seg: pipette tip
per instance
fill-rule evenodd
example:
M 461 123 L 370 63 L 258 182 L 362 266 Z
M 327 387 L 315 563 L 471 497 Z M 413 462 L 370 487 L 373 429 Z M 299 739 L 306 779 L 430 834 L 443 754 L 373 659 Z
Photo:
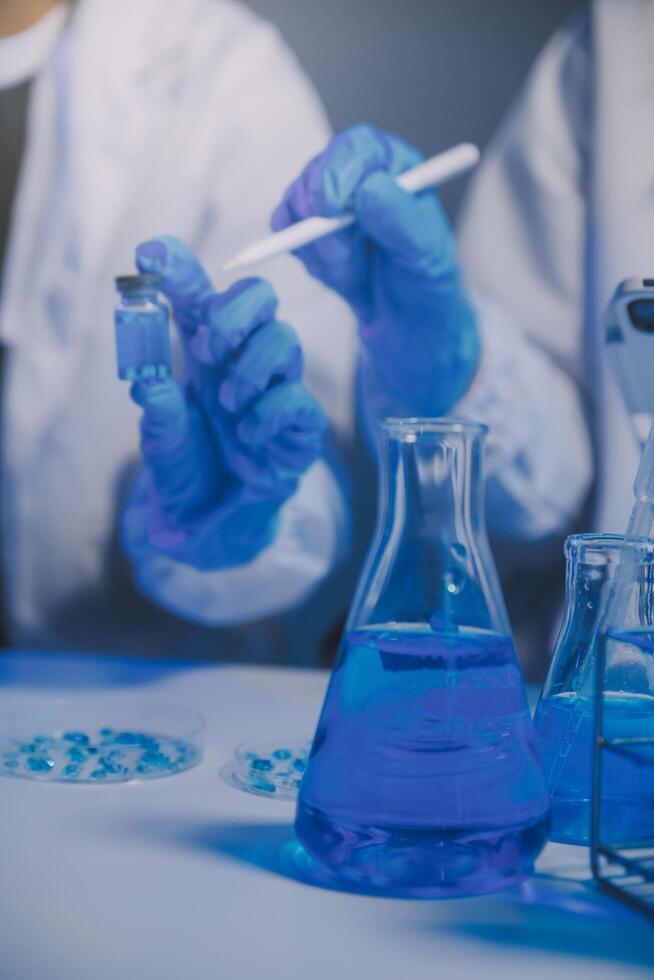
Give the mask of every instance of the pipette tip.
M 222 267 L 222 271 L 227 272 L 235 270 L 241 268 L 241 263 L 238 257 L 235 257 L 226 262 Z

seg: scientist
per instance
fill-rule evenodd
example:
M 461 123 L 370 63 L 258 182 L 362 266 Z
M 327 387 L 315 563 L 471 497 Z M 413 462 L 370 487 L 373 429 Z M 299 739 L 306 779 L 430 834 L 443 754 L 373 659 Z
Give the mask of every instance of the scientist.
M 72 5 L 44 0 L 0 0 L 0 197 L 2 394 L 1 537 L 4 641 L 17 645 L 273 659 L 291 653 L 278 626 L 279 614 L 304 602 L 340 558 L 347 540 L 348 512 L 333 469 L 319 459 L 326 410 L 340 446 L 347 440 L 350 424 L 354 332 L 337 299 L 308 278 L 292 260 L 280 264 L 276 278 L 283 317 L 298 326 L 299 338 L 279 319 L 276 296 L 261 280 L 213 287 L 199 262 L 178 240 L 187 241 L 208 271 L 217 269 L 235 250 L 261 235 L 278 192 L 329 134 L 318 99 L 274 30 L 236 4 L 211 0 L 80 0 Z M 133 390 L 143 410 L 143 468 L 133 481 L 139 450 L 139 412 L 115 377 L 113 275 L 133 270 L 134 247 L 139 241 L 138 266 L 159 273 L 178 318 L 186 360 L 186 381 Z M 222 630 L 187 630 L 180 621 L 138 597 L 131 577 L 150 598 L 180 616 Z M 309 631 L 297 640 L 309 661 L 317 639 Z M 127 486 L 132 487 L 121 522 L 130 569 L 117 540 Z M 152 239 L 162 229 L 177 237 Z
M 359 225 L 299 252 L 309 271 L 347 300 L 358 319 L 362 350 L 362 379 L 369 414 L 454 414 L 486 421 L 491 426 L 488 512 L 490 527 L 503 541 L 518 542 L 522 562 L 539 553 L 536 544 L 568 530 L 578 520 L 596 472 L 592 528 L 620 533 L 626 529 L 639 450 L 621 398 L 609 371 L 602 341 L 601 315 L 618 281 L 629 276 L 653 276 L 654 265 L 654 76 L 651 51 L 654 40 L 654 5 L 648 0 L 597 0 L 553 37 L 538 59 L 524 89 L 487 152 L 468 199 L 461 227 L 459 265 L 450 228 L 433 192 L 413 197 L 396 187 L 391 176 L 415 164 L 420 156 L 400 139 L 363 125 L 336 137 L 292 185 L 272 218 L 275 230 L 312 215 L 336 215 L 352 206 Z

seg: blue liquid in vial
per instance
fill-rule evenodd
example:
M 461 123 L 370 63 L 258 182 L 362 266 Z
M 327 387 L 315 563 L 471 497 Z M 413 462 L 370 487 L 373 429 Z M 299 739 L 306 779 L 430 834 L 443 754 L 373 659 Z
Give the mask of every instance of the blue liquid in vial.
M 168 321 L 168 311 L 163 304 L 152 304 L 149 311 L 117 309 L 115 313 L 115 327 L 118 373 L 120 379 L 131 381 L 171 377 L 171 350 Z
M 551 804 L 551 839 L 565 843 L 586 844 L 590 841 L 593 775 L 594 703 L 589 697 L 581 698 L 573 693 L 563 693 L 541 700 L 536 711 L 535 726 L 544 763 Z M 603 843 L 642 842 L 654 839 L 654 742 L 649 745 L 602 751 L 602 801 L 600 815 L 600 835 Z M 623 737 L 654 737 L 654 697 L 648 693 L 647 679 L 642 675 L 647 669 L 643 655 L 651 660 L 650 671 L 654 671 L 654 633 L 635 632 L 610 635 L 607 650 L 609 668 L 605 679 L 617 688 L 617 692 L 607 691 L 604 696 L 603 734 L 607 739 Z M 621 656 L 616 655 L 615 643 L 619 643 Z M 630 649 L 641 656 L 630 656 Z
M 295 833 L 309 854 L 346 884 L 394 895 L 433 897 L 477 894 L 514 884 L 528 875 L 548 836 L 547 794 L 522 680 L 510 638 L 486 632 L 465 630 L 444 634 L 418 625 L 401 631 L 379 628 L 347 633 L 330 685 L 300 793 Z

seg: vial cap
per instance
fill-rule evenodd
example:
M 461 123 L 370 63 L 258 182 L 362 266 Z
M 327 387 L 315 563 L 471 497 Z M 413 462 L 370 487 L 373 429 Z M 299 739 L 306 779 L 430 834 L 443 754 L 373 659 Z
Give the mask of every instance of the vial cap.
M 146 291 L 150 290 L 155 291 L 159 290 L 160 281 L 157 275 L 149 273 L 139 274 L 124 275 L 116 277 L 115 281 L 117 289 L 122 294 L 140 291 Z

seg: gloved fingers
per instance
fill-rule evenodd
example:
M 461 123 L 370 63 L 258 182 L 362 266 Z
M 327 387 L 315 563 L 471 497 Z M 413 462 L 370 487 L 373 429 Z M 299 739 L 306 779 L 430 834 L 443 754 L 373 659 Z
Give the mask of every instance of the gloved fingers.
M 173 379 L 136 382 L 131 389 L 131 397 L 143 410 L 141 425 L 141 445 L 144 456 L 162 456 L 176 452 L 187 436 L 189 417 L 188 406 L 185 394 L 179 384 Z
M 398 137 L 370 125 L 358 125 L 334 137 L 325 150 L 310 162 L 300 176 L 287 191 L 281 205 L 273 214 L 272 226 L 275 231 L 286 227 L 290 215 L 295 215 L 295 221 L 314 215 L 335 216 L 342 214 L 351 206 L 354 193 L 363 180 L 372 172 L 380 170 L 397 175 L 421 162 L 423 158 L 420 152 Z
M 453 232 L 438 199 L 433 191 L 416 196 L 400 188 L 388 174 L 378 172 L 370 175 L 357 190 L 355 197 L 355 210 L 359 225 L 394 261 L 412 271 L 435 277 L 450 273 L 456 265 L 455 246 Z
M 272 320 L 255 331 L 229 365 L 227 374 L 219 389 L 219 401 L 226 410 L 233 413 L 239 413 L 255 398 L 272 385 L 296 381 L 301 378 L 303 369 L 303 352 L 295 331 L 287 324 Z
M 252 451 L 271 446 L 272 441 L 282 437 L 292 445 L 302 447 L 311 444 L 311 435 L 321 445 L 324 434 L 328 426 L 328 420 L 321 406 L 317 401 L 299 381 L 291 384 L 279 385 L 268 390 L 251 407 L 237 427 L 237 435 L 242 444 Z
M 266 448 L 268 461 L 270 466 L 287 471 L 293 470 L 301 473 L 310 466 L 322 454 L 324 443 L 324 432 L 315 430 L 302 432 L 292 428 L 283 432 L 268 444 Z
M 266 280 L 255 278 L 247 278 L 236 282 L 225 292 L 212 294 L 205 305 L 203 325 L 189 345 L 189 351 L 199 361 L 222 367 L 257 329 L 274 319 L 278 302 L 274 290 Z
M 138 269 L 145 273 L 154 273 L 159 277 L 162 291 L 172 303 L 178 324 L 185 331 L 192 332 L 201 321 L 204 305 L 213 291 L 211 282 L 204 268 L 191 250 L 174 236 L 164 235 L 138 245 L 136 249 L 135 261 Z

